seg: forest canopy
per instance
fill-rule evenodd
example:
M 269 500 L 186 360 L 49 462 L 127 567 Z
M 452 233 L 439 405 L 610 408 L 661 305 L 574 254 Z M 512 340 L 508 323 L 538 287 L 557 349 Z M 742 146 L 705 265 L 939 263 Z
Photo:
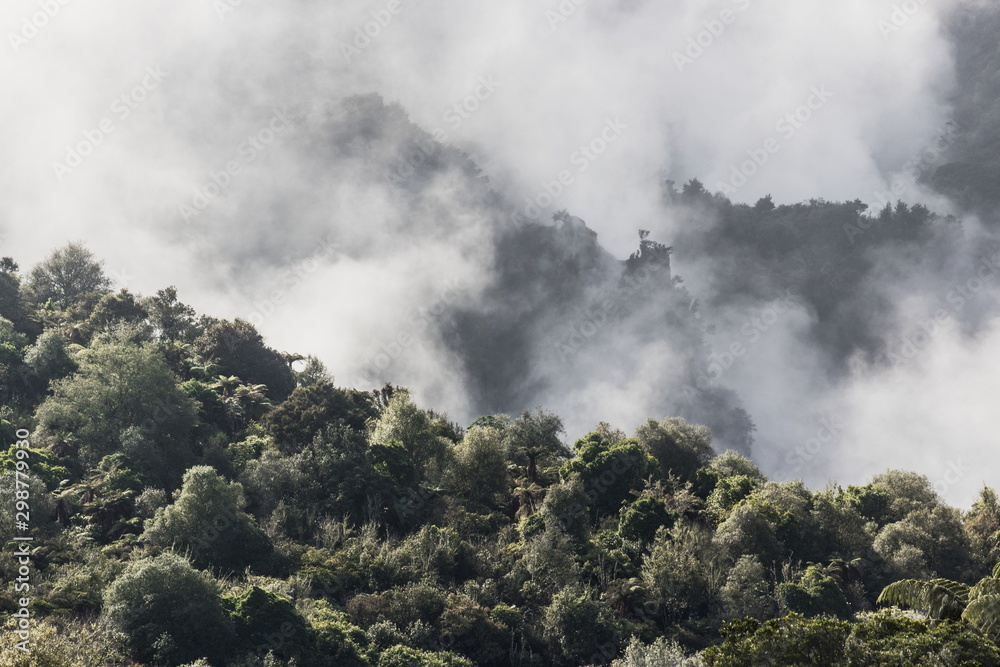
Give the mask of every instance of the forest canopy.
M 17 633 L 4 633 L 0 665 L 355 665 L 359 667 L 555 665 L 1000 665 L 1000 503 L 990 487 L 965 512 L 944 503 L 925 476 L 889 470 L 862 485 L 811 490 L 799 481 L 771 481 L 741 452 L 720 451 L 709 428 L 673 415 L 655 415 L 630 433 L 605 422 L 569 443 L 560 417 L 540 407 L 514 415 L 491 414 L 464 426 L 416 400 L 408 389 L 390 384 L 376 391 L 340 386 L 318 359 L 272 350 L 251 323 L 199 316 L 169 287 L 150 297 L 112 288 L 98 260 L 74 243 L 22 276 L 13 259 L 3 259 L 8 296 L 0 300 L 3 406 L 0 410 L 3 510 L 12 512 L 18 460 L 30 460 L 31 565 L 35 647 L 30 659 L 17 649 Z M 19 576 L 12 525 L 3 523 L 1 568 L 7 582 Z M 8 630 L 15 630 L 20 600 L 9 587 L 0 598 Z

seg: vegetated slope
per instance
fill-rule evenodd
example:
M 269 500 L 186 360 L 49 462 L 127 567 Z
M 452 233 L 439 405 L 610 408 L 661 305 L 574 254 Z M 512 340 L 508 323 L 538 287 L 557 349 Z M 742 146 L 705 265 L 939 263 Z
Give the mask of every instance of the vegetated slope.
M 1000 204 L 1000 49 L 996 37 L 1000 24 L 1000 8 L 991 3 L 962 3 L 950 18 L 949 35 L 955 53 L 957 78 L 953 100 L 954 109 L 953 118 L 956 128 L 953 146 L 945 154 L 944 162 L 933 172 L 932 183 L 938 190 L 954 199 L 963 207 L 981 214 L 990 222 L 996 222 L 996 212 Z
M 926 318 L 941 310 L 954 311 L 957 296 L 970 280 L 995 275 L 998 243 L 991 233 L 968 232 L 959 218 L 934 214 L 921 204 L 911 206 L 901 201 L 872 212 L 863 202 L 829 202 L 822 200 L 776 206 L 768 196 L 752 206 L 733 203 L 721 195 L 709 195 L 698 181 L 691 181 L 679 193 L 671 183 L 665 187 L 665 204 L 680 222 L 673 244 L 678 256 L 702 267 L 700 283 L 689 286 L 692 294 L 701 299 L 704 314 L 709 320 L 739 304 L 765 303 L 786 292 L 814 316 L 807 336 L 808 344 L 824 358 L 831 377 L 838 377 L 848 370 L 847 361 L 853 358 L 877 365 L 892 364 L 902 327 L 915 328 L 921 319 L 903 308 L 904 303 L 921 302 L 919 315 Z M 965 290 L 961 315 L 973 332 L 997 309 L 992 295 L 977 289 L 973 299 Z
M 0 604 L 6 614 L 20 613 L 22 594 L 30 595 L 32 654 L 22 654 L 10 615 L 0 645 L 0 664 L 429 666 L 645 664 L 654 659 L 694 665 L 817 664 L 932 664 L 939 655 L 967 664 L 1000 665 L 994 630 L 997 613 L 993 567 L 1000 559 L 1000 504 L 990 488 L 967 513 L 943 504 L 927 477 L 895 470 L 878 475 L 867 485 L 811 491 L 798 482 L 771 483 L 748 458 L 715 450 L 709 430 L 674 416 L 657 415 L 629 435 L 604 422 L 568 448 L 559 416 L 543 411 L 484 416 L 466 427 L 415 403 L 406 390 L 389 385 L 374 393 L 337 387 L 319 360 L 279 354 L 247 322 L 200 317 L 167 288 L 148 298 L 112 287 L 87 249 L 72 245 L 23 275 L 13 260 L 3 260 L 3 303 L 43 326 L 39 335 L 0 319 L 3 403 L 0 414 L 2 505 L 13 513 L 17 460 L 28 476 L 30 591 L 3 588 Z M 28 531 L 4 521 L 0 570 L 12 582 L 25 564 L 14 555 L 13 537 Z M 625 271 L 665 250 L 647 242 Z M 914 609 L 914 613 L 873 609 L 881 601 Z M 260 380 L 294 386 L 288 394 Z
M 706 365 L 702 331 L 693 302 L 669 267 L 669 248 L 643 233 L 633 260 L 612 258 L 584 221 L 563 210 L 553 218 L 532 222 L 519 215 L 467 156 L 414 125 L 401 107 L 370 94 L 298 112 L 297 124 L 285 140 L 288 158 L 266 165 L 274 174 L 267 187 L 231 193 L 232 207 L 208 212 L 218 217 L 204 233 L 221 235 L 214 244 L 200 240 L 197 248 L 213 248 L 212 263 L 229 262 L 232 281 L 249 281 L 260 268 L 310 257 L 317 239 L 331 238 L 342 258 L 386 266 L 407 259 L 413 252 L 442 253 L 442 277 L 455 262 L 476 273 L 476 296 L 442 304 L 419 335 L 444 358 L 476 412 L 511 412 L 564 400 L 577 404 L 595 404 L 612 391 L 631 398 L 634 421 L 648 413 L 679 414 L 710 425 L 720 442 L 749 453 L 753 426 L 735 394 L 723 385 L 687 392 Z M 375 384 L 398 381 L 395 368 L 368 373 Z M 296 216 L 284 234 L 273 234 L 273 220 Z M 231 248 L 224 229 L 243 229 Z M 335 314 L 336 303 L 317 304 Z M 615 374 L 598 372 L 597 367 L 615 368 Z

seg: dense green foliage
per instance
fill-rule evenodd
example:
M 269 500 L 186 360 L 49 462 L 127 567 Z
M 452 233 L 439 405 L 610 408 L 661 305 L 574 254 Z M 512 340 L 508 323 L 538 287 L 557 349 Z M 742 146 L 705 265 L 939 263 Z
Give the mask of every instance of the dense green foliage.
M 742 454 L 716 451 L 710 430 L 675 416 L 657 416 L 627 434 L 603 422 L 569 446 L 559 417 L 540 409 L 515 416 L 485 415 L 464 429 L 393 385 L 372 392 L 336 386 L 319 361 L 270 350 L 250 324 L 197 317 L 169 288 L 150 298 L 109 290 L 98 264 L 79 246 L 55 254 L 23 287 L 12 260 L 3 265 L 18 294 L 0 302 L 4 405 L 0 418 L 0 507 L 12 513 L 15 429 L 30 430 L 35 629 L 39 649 L 30 664 L 388 666 L 711 665 L 999 665 L 1000 589 L 1000 504 L 991 488 L 966 513 L 944 505 L 926 477 L 890 470 L 865 485 L 812 491 L 799 482 L 773 482 Z M 28 665 L 5 634 L 0 665 Z M 0 558 L 4 578 L 13 579 L 18 564 L 7 547 Z M 18 608 L 9 588 L 0 597 L 5 613 Z M 53 269 L 69 262 L 76 273 Z

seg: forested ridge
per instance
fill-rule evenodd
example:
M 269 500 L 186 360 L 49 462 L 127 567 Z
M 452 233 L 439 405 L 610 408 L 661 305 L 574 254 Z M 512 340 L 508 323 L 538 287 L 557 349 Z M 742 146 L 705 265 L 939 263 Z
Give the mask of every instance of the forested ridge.
M 376 392 L 341 386 L 317 358 L 271 350 L 252 324 L 199 315 L 169 286 L 148 297 L 114 286 L 97 259 L 81 244 L 69 244 L 26 272 L 10 257 L 0 263 L 0 336 L 3 540 L 2 575 L 10 583 L 18 577 L 14 516 L 17 463 L 26 460 L 30 479 L 32 654 L 16 649 L 19 595 L 6 586 L 0 601 L 7 616 L 0 665 L 309 665 L 398 667 L 484 665 L 1000 665 L 997 637 L 1000 603 L 1000 502 L 989 487 L 968 510 L 947 506 L 927 477 L 899 470 L 884 471 L 865 485 L 808 490 L 800 481 L 772 482 L 744 455 L 715 448 L 710 429 L 672 415 L 657 415 L 628 433 L 607 422 L 569 443 L 559 416 L 540 408 L 457 424 L 391 383 Z M 916 240 L 932 216 L 903 206 L 886 212 L 875 227 Z M 686 205 L 730 206 L 692 182 L 685 187 Z M 644 237 L 629 266 L 667 249 Z M 816 203 L 810 209 L 840 219 L 853 205 Z M 759 215 L 791 215 L 762 202 Z
M 996 0 L 819 3 L 506 1 L 501 3 L 365 2 L 209 3 L 7 2 L 8 32 L 0 231 L 0 667 L 1000 667 L 1000 526 L 994 398 L 1000 391 L 1000 7 Z

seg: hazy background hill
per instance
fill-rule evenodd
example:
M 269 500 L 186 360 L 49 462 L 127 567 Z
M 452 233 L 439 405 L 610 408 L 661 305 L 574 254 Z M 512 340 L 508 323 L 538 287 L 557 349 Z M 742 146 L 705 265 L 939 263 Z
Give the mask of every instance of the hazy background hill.
M 573 436 L 591 429 L 594 414 L 627 428 L 649 417 L 679 413 L 712 426 L 720 446 L 752 451 L 767 473 L 801 475 L 816 486 L 832 478 L 860 480 L 904 454 L 930 474 L 959 458 L 987 470 L 994 459 L 987 397 L 997 389 L 993 289 L 991 213 L 995 200 L 995 8 L 974 1 L 925 5 L 886 33 L 894 4 L 863 2 L 790 10 L 781 2 L 660 5 L 623 0 L 564 14 L 533 2 L 406 5 L 372 40 L 354 45 L 379 3 L 344 6 L 302 1 L 296 11 L 266 6 L 216 8 L 185 0 L 124 9 L 101 1 L 82 11 L 69 7 L 0 66 L 11 83 L 0 146 L 9 157 L 0 170 L 8 195 L 0 205 L 3 250 L 27 266 L 67 240 L 84 239 L 118 284 L 149 294 L 171 282 L 198 310 L 249 319 L 280 349 L 316 351 L 341 381 L 373 388 L 391 379 L 464 423 L 485 412 L 545 405 L 563 416 Z M 658 278 L 628 291 L 626 259 L 637 249 L 637 231 L 673 250 L 670 281 Z M 689 63 L 675 57 L 725 8 L 737 18 Z M 54 170 L 107 117 L 114 128 L 69 175 Z M 833 418 L 840 431 L 802 467 L 787 460 Z M 771 139 L 780 149 L 733 193 L 733 173 Z M 561 209 L 597 234 L 571 232 L 551 219 Z M 258 151 L 245 148 L 279 116 L 288 119 Z M 14 2 L 5 11 L 13 31 L 36 5 Z M 789 123 L 818 90 L 829 93 L 804 122 Z M 619 308 L 588 336 L 591 327 L 609 295 Z M 565 171 L 570 181 L 545 206 L 536 207 Z M 969 501 L 979 478 L 946 491 Z M 220 188 L 215 183 L 231 161 L 241 170 Z M 921 327 L 937 314 L 944 320 L 924 341 Z M 947 154 L 920 161 L 928 148 L 943 145 Z M 149 67 L 166 73 L 147 88 Z

